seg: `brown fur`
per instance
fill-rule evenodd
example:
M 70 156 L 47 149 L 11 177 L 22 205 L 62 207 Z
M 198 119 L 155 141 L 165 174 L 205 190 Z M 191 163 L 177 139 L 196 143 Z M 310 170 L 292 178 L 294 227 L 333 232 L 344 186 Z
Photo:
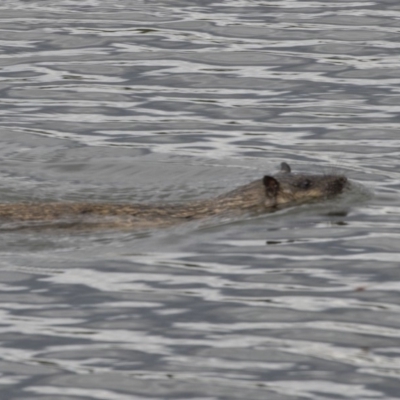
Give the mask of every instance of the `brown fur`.
M 137 228 L 169 225 L 175 223 L 231 213 L 250 212 L 264 212 L 279 207 L 302 203 L 325 198 L 341 193 L 348 180 L 343 176 L 335 175 L 315 175 L 293 174 L 286 163 L 282 163 L 280 172 L 274 176 L 268 176 L 240 187 L 230 192 L 212 199 L 196 201 L 185 204 L 164 204 L 160 205 L 75 202 L 29 203 L 6 203 L 0 204 L 0 220 L 7 222 L 29 223 L 29 225 L 50 225 L 56 227 L 81 226 L 103 228 Z

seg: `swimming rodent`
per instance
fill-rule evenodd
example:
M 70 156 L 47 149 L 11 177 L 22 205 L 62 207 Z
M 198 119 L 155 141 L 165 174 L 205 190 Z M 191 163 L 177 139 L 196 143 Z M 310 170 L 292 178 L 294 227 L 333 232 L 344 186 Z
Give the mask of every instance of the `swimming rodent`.
M 247 212 L 254 213 L 267 212 L 279 208 L 312 201 L 325 199 L 341 193 L 347 182 L 347 178 L 341 175 L 293 174 L 288 163 L 282 163 L 280 171 L 274 176 L 267 175 L 260 179 L 214 198 L 189 202 L 185 204 L 122 204 L 87 202 L 7 203 L 0 204 L 0 221 L 8 223 L 27 223 L 34 226 L 44 224 L 56 227 L 81 226 L 103 228 L 140 228 L 160 226 L 166 226 L 176 223 L 221 215 L 227 215 Z

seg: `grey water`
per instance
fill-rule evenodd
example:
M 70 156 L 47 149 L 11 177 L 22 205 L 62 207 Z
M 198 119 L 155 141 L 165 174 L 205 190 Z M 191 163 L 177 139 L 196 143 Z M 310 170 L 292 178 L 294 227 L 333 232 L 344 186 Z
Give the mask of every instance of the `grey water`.
M 396 1 L 332 1 L 312 0 L 249 1 L 31 0 L 1 0 L 0 5 L 0 202 L 40 201 L 179 202 L 214 196 L 275 171 L 284 160 L 296 171 L 345 173 L 353 183 L 351 191 L 325 203 L 299 206 L 257 217 L 215 219 L 163 229 L 88 232 L 0 230 L 0 400 L 131 400 L 192 399 L 196 400 L 265 399 L 271 400 L 400 399 L 400 117 L 400 4 Z

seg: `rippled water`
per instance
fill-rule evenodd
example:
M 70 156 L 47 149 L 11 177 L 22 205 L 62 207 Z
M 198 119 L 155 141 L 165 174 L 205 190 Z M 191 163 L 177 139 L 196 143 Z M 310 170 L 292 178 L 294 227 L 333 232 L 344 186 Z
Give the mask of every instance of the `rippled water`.
M 298 207 L 263 216 L 192 223 L 167 229 L 131 232 L 0 231 L 0 372 L 1 400 L 252 399 L 284 400 L 373 399 L 400 399 L 400 224 L 399 121 L 400 99 L 399 47 L 400 5 L 395 1 L 201 1 L 57 0 L 2 0 L 0 7 L 0 198 L 2 202 L 71 200 L 122 201 L 182 201 L 216 195 L 274 171 L 281 161 L 288 161 L 296 171 L 341 171 L 360 184 L 340 198 L 322 204 Z

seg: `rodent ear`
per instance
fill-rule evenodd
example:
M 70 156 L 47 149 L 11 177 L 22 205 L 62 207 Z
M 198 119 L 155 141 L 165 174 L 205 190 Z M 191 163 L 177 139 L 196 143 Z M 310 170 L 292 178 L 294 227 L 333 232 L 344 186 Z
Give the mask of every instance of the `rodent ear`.
M 270 196 L 276 196 L 278 192 L 279 188 L 279 182 L 274 178 L 270 176 L 264 176 L 263 179 L 263 183 L 266 189 L 266 194 Z
M 281 172 L 288 173 L 292 172 L 291 171 L 291 167 L 285 162 L 282 162 L 281 165 Z

